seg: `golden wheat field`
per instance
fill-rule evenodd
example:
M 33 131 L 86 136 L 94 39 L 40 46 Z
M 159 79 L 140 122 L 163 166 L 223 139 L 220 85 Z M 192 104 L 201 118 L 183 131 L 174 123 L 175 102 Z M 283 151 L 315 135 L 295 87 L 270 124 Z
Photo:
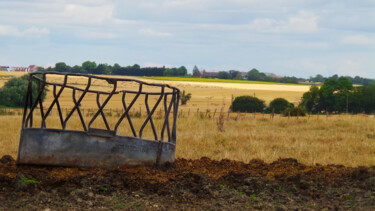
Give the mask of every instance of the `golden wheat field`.
M 227 111 L 231 101 L 232 95 L 237 96 L 247 94 L 256 96 L 268 102 L 277 97 L 283 97 L 294 103 L 298 102 L 303 93 L 308 90 L 309 86 L 243 84 L 182 82 L 166 82 L 192 94 L 192 98 L 187 105 L 179 107 L 179 117 L 177 121 L 177 147 L 176 156 L 180 158 L 198 158 L 205 156 L 215 159 L 232 159 L 247 162 L 253 158 L 257 158 L 270 162 L 280 157 L 293 157 L 306 164 L 342 164 L 348 166 L 370 166 L 375 165 L 375 120 L 372 116 L 360 115 L 346 115 L 316 116 L 292 118 L 276 116 L 272 119 L 268 115 L 258 114 L 239 114 L 233 113 L 228 116 L 227 112 L 222 113 L 224 131 L 219 131 L 217 122 L 220 115 L 219 110 Z M 22 120 L 21 111 L 16 111 L 14 115 L 0 115 L 0 155 L 9 154 L 16 157 Z M 108 105 L 106 112 L 109 125 L 113 128 L 122 111 L 121 96 L 114 96 Z M 96 96 L 88 94 L 82 102 L 80 107 L 87 123 L 97 108 Z M 134 126 L 139 129 L 144 120 L 146 112 L 144 98 L 140 98 L 132 111 Z M 67 111 L 73 107 L 72 90 L 65 89 L 59 100 L 65 117 Z M 47 120 L 47 127 L 60 128 L 58 113 L 54 110 Z M 108 91 L 113 88 L 103 80 L 95 80 L 92 85 L 93 89 Z M 69 121 L 67 129 L 83 130 L 77 115 Z M 85 78 L 72 78 L 68 83 L 77 87 L 84 88 L 87 82 Z M 162 119 L 158 117 L 162 108 L 157 107 L 154 120 L 157 130 L 160 131 Z M 52 101 L 53 91 L 52 87 L 48 87 L 49 90 L 44 105 L 49 105 Z M 119 129 L 119 134 L 130 135 L 130 130 L 124 123 Z M 120 84 L 119 89 L 137 89 L 137 84 Z M 144 138 L 152 138 L 152 131 L 148 125 L 144 133 Z M 93 127 L 104 127 L 103 122 L 100 118 L 94 123 Z M 57 82 L 61 80 L 61 76 L 54 76 L 48 80 Z M 160 88 L 144 87 L 148 91 L 159 91 Z M 157 101 L 156 96 L 149 99 L 151 106 Z M 100 98 L 99 102 L 103 104 L 104 98 Z M 141 110 L 142 116 L 137 115 Z M 38 119 L 34 122 L 38 126 Z M 125 101 L 130 102 L 131 97 Z M 81 93 L 77 92 L 78 98 Z M 163 82 L 153 81 L 157 83 Z

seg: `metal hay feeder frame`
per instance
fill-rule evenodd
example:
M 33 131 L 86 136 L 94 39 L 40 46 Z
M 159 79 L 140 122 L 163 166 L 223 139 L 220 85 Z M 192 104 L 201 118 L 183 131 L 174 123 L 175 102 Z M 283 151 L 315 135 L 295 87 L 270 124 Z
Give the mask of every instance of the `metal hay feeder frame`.
M 166 84 L 149 83 L 139 80 L 124 78 L 112 78 L 70 73 L 46 72 L 36 72 L 29 75 L 28 89 L 24 109 L 17 163 L 22 164 L 51 165 L 81 167 L 94 167 L 113 168 L 118 166 L 131 165 L 161 164 L 168 162 L 174 162 L 175 158 L 176 138 L 176 125 L 180 95 L 180 89 Z M 122 94 L 121 98 L 123 111 L 114 128 L 110 128 L 104 110 L 113 96 Z M 132 122 L 130 111 L 141 95 L 144 95 L 147 116 L 140 129 L 137 133 Z M 80 104 L 88 92 L 96 94 L 96 101 L 98 108 L 87 125 L 81 112 Z M 71 89 L 74 106 L 64 119 L 59 99 L 64 89 Z M 165 115 L 159 137 L 154 124 L 153 115 L 160 103 L 163 108 Z M 46 121 L 55 106 L 59 115 L 61 129 L 47 128 Z M 76 110 L 84 130 L 67 130 L 66 126 Z M 112 91 L 101 91 L 91 89 L 93 79 L 106 81 L 108 85 L 113 86 Z M 53 98 L 52 102 L 45 111 L 42 96 L 47 87 L 53 87 Z M 68 84 L 68 78 L 83 77 L 87 79 L 87 84 L 84 89 Z M 119 125 L 126 118 L 131 131 L 131 135 L 117 135 Z M 118 82 L 129 83 L 134 83 L 138 85 L 138 90 L 118 90 Z M 141 138 L 145 125 L 151 125 L 154 140 Z M 99 129 L 90 127 L 100 114 L 103 119 L 106 129 Z M 63 83 L 48 82 L 46 77 L 51 75 L 57 75 L 65 77 Z M 40 110 L 41 123 L 40 127 L 33 125 L 34 114 L 36 110 Z M 142 90 L 144 86 L 160 88 L 160 92 L 147 92 Z M 149 102 L 149 95 L 157 96 L 157 100 L 154 106 L 150 109 Z M 128 93 L 135 95 L 128 106 L 125 101 Z M 33 85 L 36 81 L 37 96 L 33 98 Z M 76 96 L 77 90 L 82 92 L 78 100 Z M 100 96 L 107 96 L 101 105 Z M 168 140 L 163 140 L 166 132 Z M 172 122 L 169 121 L 172 113 Z M 168 103 L 169 96 L 171 97 Z

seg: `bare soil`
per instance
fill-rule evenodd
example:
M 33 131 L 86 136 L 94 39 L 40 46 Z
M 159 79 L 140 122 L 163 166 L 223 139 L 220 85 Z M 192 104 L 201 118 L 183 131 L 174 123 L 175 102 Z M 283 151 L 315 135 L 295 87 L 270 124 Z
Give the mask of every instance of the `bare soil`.
M 32 166 L 17 166 L 13 158 L 5 155 L 0 161 L 0 210 L 26 209 L 31 210 L 109 210 L 117 209 L 134 210 L 302 210 L 375 210 L 375 167 L 362 167 L 352 168 L 336 165 L 324 165 L 307 166 L 300 163 L 294 158 L 280 159 L 270 164 L 256 159 L 246 163 L 229 160 L 214 161 L 206 157 L 196 160 L 177 159 L 175 163 L 161 166 L 141 167 L 123 167 L 111 170 L 107 170 L 95 168 L 75 168 Z

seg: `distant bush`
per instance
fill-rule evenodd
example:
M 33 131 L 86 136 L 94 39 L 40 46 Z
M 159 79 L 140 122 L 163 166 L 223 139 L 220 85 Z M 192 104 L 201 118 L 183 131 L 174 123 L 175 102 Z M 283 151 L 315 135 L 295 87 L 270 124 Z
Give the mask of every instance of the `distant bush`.
M 275 98 L 275 99 L 271 101 L 269 107 L 268 106 L 267 110 L 269 113 L 273 112 L 278 114 L 282 113 L 285 109 L 294 107 L 294 105 L 286 100 L 287 99 L 281 98 Z
M 4 86 L 0 90 L 0 106 L 9 107 L 23 107 L 26 99 L 26 95 L 28 87 L 28 75 L 25 75 L 20 78 L 13 78 L 6 82 Z M 38 94 L 37 90 L 37 86 L 36 82 L 33 82 L 32 87 L 32 92 L 33 102 L 34 102 Z M 44 91 L 41 97 L 42 101 L 43 101 L 46 95 Z
M 255 97 L 249 96 L 238 96 L 240 97 L 236 97 L 231 106 L 231 110 L 234 112 L 238 112 L 236 111 L 243 112 L 261 112 L 264 110 L 265 106 L 265 105 L 264 101 L 259 99 Z
M 285 116 L 288 116 L 290 113 L 290 116 L 306 116 L 306 110 L 304 108 L 300 107 L 290 107 L 292 108 L 288 108 L 284 110 L 282 114 Z

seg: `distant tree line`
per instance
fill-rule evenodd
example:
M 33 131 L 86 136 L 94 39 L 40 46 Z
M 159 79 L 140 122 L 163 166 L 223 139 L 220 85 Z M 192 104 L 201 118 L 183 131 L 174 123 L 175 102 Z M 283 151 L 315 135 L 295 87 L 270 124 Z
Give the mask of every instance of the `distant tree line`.
M 254 68 L 247 72 L 247 78 L 243 77 L 241 72 L 236 70 L 225 71 L 221 71 L 217 73 L 217 78 L 222 79 L 243 80 L 259 81 L 272 82 L 286 83 L 290 83 L 297 84 L 299 80 L 300 81 L 303 81 L 307 79 L 292 77 L 287 76 L 281 77 L 274 77 L 268 76 L 264 73 Z
M 301 81 L 318 82 L 324 83 L 326 81 L 331 78 L 337 79 L 340 77 L 336 74 L 330 77 L 323 77 L 322 75 L 318 74 L 314 77 L 310 77 L 309 79 L 302 78 L 298 78 L 293 76 L 289 76 L 277 77 L 267 76 L 266 73 L 261 72 L 254 68 L 247 72 L 247 80 L 256 81 L 275 82 L 284 83 L 288 83 L 297 84 Z M 222 79 L 228 79 L 241 80 L 243 79 L 242 75 L 240 71 L 232 70 L 228 71 L 222 71 L 218 72 L 217 78 Z M 353 84 L 364 85 L 375 84 L 375 80 L 373 79 L 364 78 L 357 76 L 353 77 L 347 76 L 343 76 L 346 78 Z
M 354 87 L 351 81 L 346 77 L 341 77 L 337 78 L 333 77 L 327 79 L 324 84 L 320 88 L 316 86 L 311 86 L 310 90 L 303 94 L 302 100 L 299 106 L 305 108 L 309 112 L 313 113 L 328 112 L 343 113 L 341 112 L 360 113 L 375 113 L 375 84 Z
M 277 82 L 284 83 L 292 83 L 297 84 L 299 80 L 300 81 L 305 79 L 299 78 L 286 76 L 278 78 L 279 77 L 272 77 L 268 76 L 264 73 L 257 70 L 257 69 L 254 68 L 248 72 L 247 78 L 248 80 L 257 81 Z
M 355 76 L 354 78 L 349 76 L 343 76 L 348 79 L 352 84 L 365 85 L 375 84 L 375 80 L 373 79 L 363 78 L 359 76 Z M 323 77 L 322 75 L 318 74 L 314 77 L 310 77 L 309 81 L 316 82 L 324 82 L 330 78 L 334 78 L 337 79 L 340 77 L 336 74 L 332 76 L 327 78 L 328 77 Z
M 49 67 L 45 69 L 42 68 L 41 71 L 52 71 L 61 72 L 76 73 L 87 74 L 110 75 L 116 75 L 139 76 L 187 76 L 187 69 L 183 66 L 177 68 L 155 67 L 145 67 L 141 68 L 137 63 L 131 66 L 127 66 L 123 67 L 116 63 L 112 66 L 107 64 L 101 64 L 97 65 L 94 61 L 84 61 L 81 66 L 77 65 L 72 67 L 67 65 L 63 62 L 56 63 L 54 67 Z
M 45 71 L 68 72 L 72 73 L 114 75 L 143 76 L 188 76 L 187 70 L 185 66 L 169 68 L 164 67 L 141 67 L 137 64 L 126 66 L 121 66 L 117 63 L 113 65 L 103 64 L 98 65 L 93 61 L 85 61 L 80 65 L 70 66 L 62 62 L 56 63 L 54 67 L 42 68 L 39 70 Z M 292 76 L 277 77 L 269 76 L 265 73 L 254 68 L 247 72 L 247 78 L 243 76 L 243 73 L 237 70 L 222 71 L 218 72 L 215 78 L 223 79 L 242 80 L 273 82 L 288 83 L 297 84 L 301 81 L 319 82 L 323 83 L 331 78 L 337 79 L 340 77 L 336 74 L 329 77 L 325 77 L 319 74 L 314 77 L 310 77 L 309 79 L 299 78 Z M 365 85 L 375 84 L 375 80 L 356 76 L 354 78 L 349 76 L 345 76 L 352 84 Z M 195 65 L 193 72 L 198 70 Z

